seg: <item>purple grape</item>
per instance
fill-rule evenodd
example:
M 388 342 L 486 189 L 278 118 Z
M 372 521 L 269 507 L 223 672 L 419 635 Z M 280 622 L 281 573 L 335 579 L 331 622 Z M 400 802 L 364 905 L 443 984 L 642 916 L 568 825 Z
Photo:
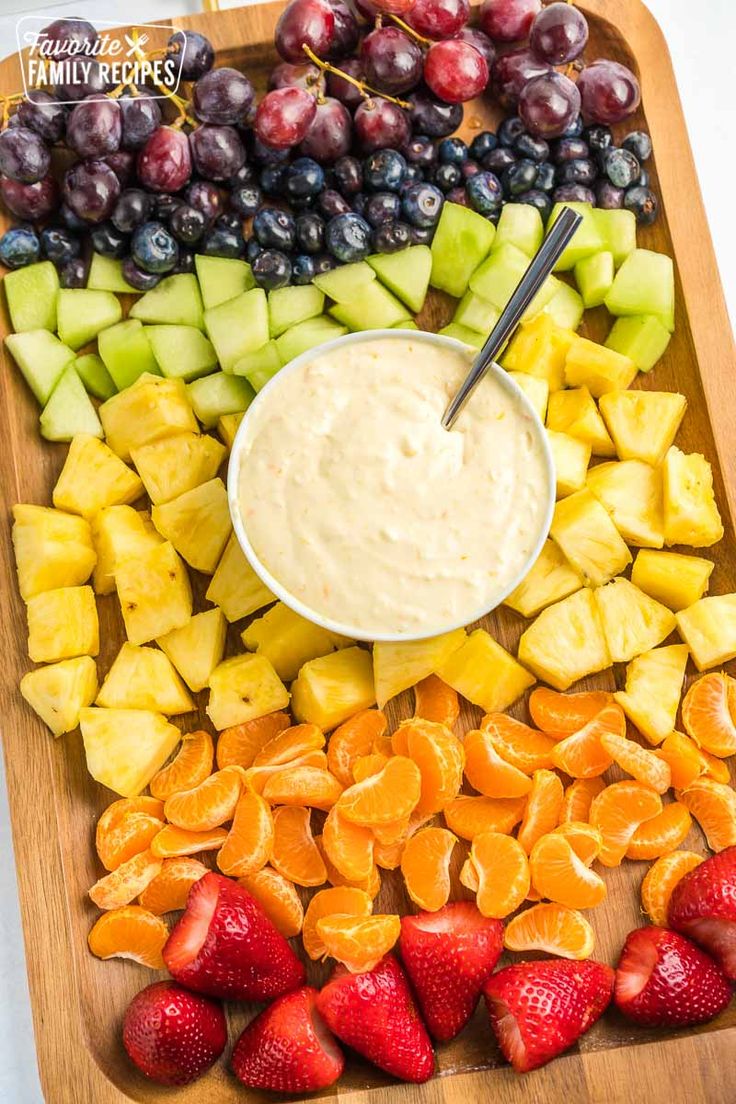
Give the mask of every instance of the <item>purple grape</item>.
M 193 245 L 201 238 L 207 227 L 207 221 L 202 212 L 186 204 L 181 204 L 172 214 L 169 225 L 172 232 L 177 241 L 185 245 Z
M 274 249 L 264 249 L 254 260 L 252 266 L 252 273 L 257 286 L 269 291 L 284 287 L 290 283 L 292 272 L 291 262 L 286 254 Z
M 141 184 L 155 192 L 175 193 L 182 189 L 191 176 L 191 159 L 189 143 L 185 134 L 169 126 L 161 126 L 154 133 L 138 156 L 138 174 Z
M 12 214 L 21 219 L 35 222 L 47 217 L 59 206 L 59 192 L 55 179 L 50 175 L 32 184 L 24 184 L 6 177 L 0 177 L 0 197 Z
M 122 188 L 126 187 L 132 177 L 135 165 L 135 156 L 131 151 L 119 150 L 115 152 L 107 155 L 101 159 L 114 171 Z
M 595 193 L 589 188 L 581 184 L 565 184 L 556 188 L 552 195 L 554 202 L 579 202 L 595 204 L 596 198 Z
M 434 138 L 448 136 L 458 129 L 463 119 L 463 109 L 461 104 L 453 104 L 442 102 L 434 96 L 425 88 L 420 88 L 409 95 L 408 99 L 411 104 L 411 122 L 413 131 L 417 134 L 430 136 Z
M 298 216 L 295 223 L 296 248 L 306 255 L 313 255 L 321 252 L 324 247 L 325 222 L 316 212 L 308 212 Z
M 80 55 L 89 56 L 91 47 L 97 42 L 99 36 L 94 26 L 89 22 L 77 17 L 68 17 L 55 20 L 41 31 L 42 38 L 54 45 L 51 51 L 54 58 L 58 60 L 67 57 L 72 57 Z
M 406 14 L 406 22 L 420 34 L 435 40 L 450 39 L 457 35 L 468 21 L 470 10 L 469 0 L 415 0 Z
M 174 60 L 177 64 L 181 63 L 180 75 L 183 80 L 197 80 L 203 76 L 212 69 L 215 58 L 214 50 L 209 40 L 203 35 L 197 32 L 181 29 L 174 32 L 168 41 L 169 51 L 166 57 Z
M 156 286 L 160 281 L 161 275 L 147 272 L 138 266 L 132 256 L 123 260 L 122 267 L 122 274 L 125 280 L 132 286 L 138 290 L 144 292 L 149 290 Z
M 332 60 L 341 59 L 353 53 L 359 43 L 360 31 L 356 18 L 350 8 L 341 0 L 327 0 L 334 16 L 334 26 L 332 43 L 327 56 Z
M 115 173 L 104 161 L 96 160 L 74 164 L 66 173 L 63 182 L 64 199 L 73 212 L 87 223 L 98 223 L 110 217 L 121 190 L 119 181 Z
M 29 94 L 29 98 L 21 102 L 16 113 L 18 124 L 34 131 L 47 143 L 51 145 L 60 140 L 65 132 L 67 113 L 64 107 L 56 99 L 53 95 L 41 90 L 34 90 Z
M 108 91 L 110 86 L 104 76 L 99 64 L 96 60 L 84 61 L 85 68 L 83 77 L 81 70 L 81 62 L 75 63 L 73 78 L 70 82 L 60 85 L 57 89 L 57 93 L 62 101 L 80 101 L 91 95 L 100 95 Z
M 333 168 L 333 176 L 336 187 L 343 196 L 348 197 L 360 192 L 363 185 L 363 172 L 362 163 L 355 157 L 348 155 L 338 159 Z
M 207 181 L 195 181 L 186 188 L 184 196 L 187 203 L 201 212 L 209 224 L 213 223 L 222 213 L 224 208 L 222 193 L 214 184 Z
M 327 77 L 327 90 L 329 95 L 337 99 L 350 109 L 354 110 L 362 103 L 364 98 L 359 88 L 342 77 L 330 73 Z M 362 61 L 357 58 L 348 58 L 341 62 L 340 69 L 349 76 L 359 81 L 365 81 L 365 75 Z
M 300 154 L 315 158 L 320 163 L 329 164 L 348 153 L 351 146 L 353 125 L 349 111 L 339 100 L 326 96 L 322 101 L 317 100 L 315 117 L 299 147 Z
M 132 151 L 141 149 L 159 126 L 162 118 L 161 109 L 157 100 L 144 96 L 128 97 L 121 97 L 118 101 L 122 115 L 122 133 L 121 144 L 123 149 Z
M 87 282 L 88 268 L 88 263 L 84 258 L 80 257 L 68 261 L 63 264 L 59 271 L 59 277 L 61 288 L 84 288 Z
M 302 61 L 306 58 L 302 48 L 305 44 L 320 58 L 328 55 L 332 46 L 335 32 L 335 14 L 327 0 L 292 0 L 283 11 L 277 23 L 274 34 L 274 39 L 277 51 L 286 60 L 292 62 Z
M 496 49 L 491 39 L 483 31 L 476 27 L 464 26 L 454 37 L 467 43 L 475 47 L 484 58 L 490 71 L 496 59 Z
M 152 206 L 152 197 L 142 189 L 132 188 L 122 192 L 114 207 L 111 217 L 112 224 L 122 233 L 129 234 L 150 217 Z
M 255 103 L 255 92 L 251 81 L 237 70 L 229 67 L 221 67 L 208 72 L 194 85 L 193 96 L 193 108 L 197 118 L 204 122 L 222 125 L 233 125 L 243 120 Z
M 423 67 L 423 55 L 418 45 L 397 27 L 387 26 L 375 30 L 364 38 L 361 47 L 361 55 L 367 82 L 380 90 L 393 95 L 399 95 L 415 87 L 421 78 Z
M 364 211 L 364 216 L 371 226 L 376 228 L 384 223 L 397 221 L 401 213 L 401 201 L 398 195 L 392 192 L 376 192 L 368 197 Z
M 50 165 L 50 153 L 42 139 L 35 131 L 23 126 L 17 126 L 0 132 L 0 173 L 19 183 L 32 184 L 38 182 L 47 175 Z
M 128 235 L 122 233 L 110 222 L 103 222 L 92 228 L 90 232 L 90 239 L 93 250 L 104 256 L 119 259 L 126 255 L 128 251 Z
M 527 83 L 522 90 L 519 100 L 519 113 L 528 130 L 537 137 L 552 138 L 560 136 L 579 114 L 581 101 L 580 94 L 575 83 L 562 74 L 553 71 L 547 74 L 535 78 Z
M 530 47 L 537 56 L 553 65 L 561 65 L 574 60 L 582 53 L 588 40 L 588 24 L 582 13 L 572 4 L 558 0 L 546 7 L 536 15 L 530 33 Z
M 483 0 L 480 11 L 480 25 L 483 31 L 495 41 L 507 43 L 518 41 L 527 37 L 535 17 L 541 7 L 541 0 Z
M 384 222 L 375 229 L 372 235 L 372 246 L 375 251 L 381 253 L 393 253 L 409 247 L 412 243 L 412 228 L 405 223 L 397 220 L 392 222 Z
M 237 131 L 232 126 L 217 126 L 204 124 L 194 129 L 189 136 L 189 140 L 194 166 L 199 175 L 209 180 L 225 180 L 231 178 L 245 162 L 246 155 L 245 150 Z
M 269 89 L 276 89 L 286 87 L 299 87 L 318 96 L 324 95 L 326 88 L 326 80 L 324 72 L 312 63 L 300 64 L 293 64 L 289 62 L 280 62 L 271 72 L 269 79 Z
M 81 101 L 72 109 L 67 123 L 66 134 L 67 145 L 81 158 L 100 158 L 107 154 L 113 153 L 120 147 L 122 134 L 122 115 L 119 105 L 115 100 L 93 96 Z
M 582 112 L 586 122 L 609 124 L 619 122 L 634 112 L 639 105 L 641 97 L 639 82 L 630 69 L 619 63 L 608 60 L 597 60 L 584 69 L 578 78 L 577 87 L 582 103 Z
M 551 69 L 549 64 L 537 58 L 532 51 L 525 47 L 502 55 L 496 59 L 491 69 L 491 86 L 496 99 L 507 109 L 515 106 L 526 83 L 535 77 L 549 73 Z

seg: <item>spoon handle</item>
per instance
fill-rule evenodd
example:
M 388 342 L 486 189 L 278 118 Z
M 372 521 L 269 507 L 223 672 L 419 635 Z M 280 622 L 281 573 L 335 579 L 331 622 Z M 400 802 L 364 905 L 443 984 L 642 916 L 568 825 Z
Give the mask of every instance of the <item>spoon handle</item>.
M 474 361 L 466 378 L 445 411 L 442 420 L 443 427 L 450 429 L 473 391 L 485 374 L 489 366 L 511 335 L 526 310 L 548 276 L 581 222 L 582 216 L 569 207 L 564 207 L 549 233 L 534 256 L 485 343 Z

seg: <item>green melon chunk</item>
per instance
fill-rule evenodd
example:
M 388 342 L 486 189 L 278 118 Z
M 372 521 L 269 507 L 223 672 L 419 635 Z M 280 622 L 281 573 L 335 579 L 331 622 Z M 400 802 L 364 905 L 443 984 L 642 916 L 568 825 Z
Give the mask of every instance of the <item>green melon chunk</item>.
M 548 313 L 557 325 L 565 329 L 577 330 L 581 323 L 584 311 L 583 301 L 579 293 L 573 288 L 559 280 L 558 285 L 554 295 L 544 307 L 542 313 Z
M 375 280 L 376 274 L 372 267 L 365 262 L 358 262 L 353 264 L 348 264 L 315 276 L 314 283 L 323 293 L 335 302 L 349 304 L 359 299 L 365 284 Z
M 272 291 L 268 296 L 269 328 L 272 337 L 277 337 L 291 327 L 323 313 L 325 295 L 319 288 L 313 285 L 283 287 Z
M 613 254 L 615 265 L 617 269 L 626 258 L 636 247 L 636 219 L 633 212 L 624 208 L 607 210 L 609 209 L 596 208 L 593 213 L 599 230 L 604 241 L 604 248 Z
M 472 274 L 491 249 L 495 234 L 495 226 L 481 215 L 461 205 L 445 202 L 431 246 L 432 260 L 431 285 L 459 298 L 466 292 Z
M 329 310 L 333 317 L 353 331 L 387 328 L 391 328 L 399 322 L 410 318 L 409 313 L 402 303 L 377 281 L 364 285 L 359 298 L 350 303 L 338 303 Z
M 74 367 L 86 389 L 93 396 L 103 401 L 111 397 L 116 393 L 117 389 L 102 360 L 97 354 L 91 353 L 75 358 Z
M 17 333 L 40 329 L 55 331 L 57 327 L 57 297 L 59 289 L 59 280 L 55 266 L 49 261 L 45 261 L 7 272 L 3 280 L 12 327 Z
M 674 308 L 675 304 L 674 271 L 672 259 L 663 254 L 644 249 L 636 249 L 624 261 L 617 273 L 610 291 L 606 297 L 605 304 L 611 314 L 624 316 L 648 314 L 656 315 L 664 327 L 670 332 L 674 332 Z
M 144 373 L 162 375 L 155 358 L 145 328 L 139 320 L 130 318 L 101 332 L 98 337 L 98 351 L 119 392 L 130 386 Z
M 407 330 L 418 331 L 420 328 L 417 323 L 413 319 L 409 319 L 395 324 L 391 329 L 403 329 Z
M 303 322 L 287 331 L 276 340 L 278 354 L 283 364 L 287 364 L 307 350 L 342 336 L 347 332 L 347 328 L 339 324 L 326 316 L 322 316 Z
M 247 409 L 254 397 L 254 391 L 246 380 L 223 372 L 218 372 L 199 379 L 187 385 L 187 393 L 195 414 L 205 428 L 213 428 L 220 418 L 228 414 L 241 413 Z
M 392 254 L 377 254 L 367 258 L 367 263 L 374 269 L 382 283 L 415 313 L 419 313 L 422 309 L 426 298 L 432 267 L 432 256 L 430 248 L 425 245 L 417 245 Z
M 61 342 L 58 337 L 47 330 L 41 329 L 6 336 L 5 343 L 38 401 L 43 405 L 47 402 L 65 368 L 75 357 L 74 350 Z
M 256 286 L 251 267 L 247 262 L 234 258 L 212 257 L 197 253 L 195 257 L 195 267 L 205 309 L 209 309 L 229 300 Z
M 248 353 L 259 348 L 269 340 L 268 315 L 266 292 L 258 287 L 205 311 L 205 326 L 208 336 L 214 347 L 221 367 L 226 372 L 231 372 L 238 361 Z
M 72 363 L 63 372 L 40 416 L 40 430 L 43 437 L 51 441 L 71 441 L 76 434 L 86 434 L 99 438 L 103 438 L 103 430 L 96 411 L 88 396 L 83 384 Z
M 517 247 L 507 243 L 491 253 L 490 255 L 471 276 L 470 287 L 472 291 L 501 310 L 507 303 L 529 265 L 529 258 Z
M 534 255 L 540 246 L 543 238 L 544 231 L 541 216 L 538 210 L 529 204 L 513 203 L 506 203 L 502 209 L 492 247 L 494 250 L 507 243 L 513 245 L 530 257 Z
M 582 221 L 554 268 L 554 272 L 571 270 L 578 261 L 590 255 L 608 248 L 602 235 L 591 204 L 578 202 L 566 202 L 554 204 L 547 225 L 547 234 L 564 207 L 571 208 L 582 216 Z
M 647 372 L 654 366 L 664 353 L 672 336 L 655 315 L 635 316 L 623 317 L 616 320 L 605 343 L 606 347 L 629 357 L 637 366 L 640 371 Z
M 453 317 L 453 322 L 487 337 L 500 316 L 500 310 L 491 303 L 472 292 L 468 290 L 460 302 Z
M 554 276 L 548 276 L 540 289 L 522 316 L 522 322 L 529 321 L 537 315 L 543 312 L 545 308 L 557 294 L 563 282 Z
M 615 274 L 614 255 L 608 251 L 603 251 L 583 259 L 576 264 L 574 270 L 574 276 L 585 308 L 592 308 L 602 305 L 613 283 Z
M 217 367 L 217 356 L 211 343 L 199 329 L 190 326 L 176 325 L 152 325 L 144 328 L 154 356 L 162 374 L 169 378 L 180 378 L 188 382 L 215 371 Z
M 442 335 L 456 339 L 466 345 L 481 349 L 485 342 L 486 336 L 457 323 L 452 322 L 437 332 Z
M 105 290 L 118 293 L 141 294 L 140 290 L 135 288 L 126 281 L 122 273 L 122 260 L 107 257 L 93 252 L 86 286 L 88 289 Z
M 143 322 L 192 326 L 204 329 L 203 305 L 196 276 L 190 272 L 166 277 L 155 287 L 142 296 L 133 306 L 130 311 L 130 316 Z
M 259 349 L 248 354 L 237 363 L 234 368 L 234 374 L 245 377 L 257 393 L 280 369 L 282 365 L 276 341 L 272 339 Z
M 98 335 L 101 331 L 118 323 L 122 317 L 122 307 L 116 296 L 110 291 L 82 289 L 60 289 L 57 299 L 57 321 L 58 333 L 61 340 L 75 350 L 85 345 Z

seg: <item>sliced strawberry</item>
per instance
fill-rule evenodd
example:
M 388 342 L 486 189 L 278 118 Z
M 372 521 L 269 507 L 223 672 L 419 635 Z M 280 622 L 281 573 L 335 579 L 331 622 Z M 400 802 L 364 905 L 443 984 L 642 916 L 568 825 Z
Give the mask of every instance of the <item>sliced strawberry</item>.
M 352 974 L 343 967 L 337 968 L 318 996 L 317 1006 L 327 1025 L 341 1041 L 383 1070 L 402 1080 L 420 1083 L 430 1079 L 434 1069 L 434 1055 L 431 1042 L 413 999 L 406 976 L 397 959 L 389 953 L 373 970 L 364 973 Z
M 344 1066 L 344 1057 L 316 1008 L 317 990 L 306 986 L 281 996 L 250 1022 L 241 1035 L 234 1048 L 231 1062 L 234 1073 L 245 1087 L 291 1093 L 313 1092 L 330 1086 L 340 1077 Z
M 554 959 L 518 963 L 503 969 L 491 977 L 484 987 L 492 1027 L 504 1055 L 517 1072 L 526 1072 L 540 1067 L 570 1047 L 596 1022 L 610 1002 L 614 978 L 614 971 L 605 964 L 590 960 L 580 962 Z
M 305 968 L 286 940 L 277 930 L 250 894 L 235 882 L 211 871 L 193 885 L 189 893 L 185 912 L 173 930 L 163 950 L 164 962 L 174 978 L 192 990 L 227 999 L 259 1001 L 272 999 L 304 984 Z
M 718 1015 L 731 1000 L 731 985 L 721 969 L 710 956 L 682 935 L 661 927 L 647 926 L 632 931 L 627 937 L 616 972 L 614 999 L 619 1010 L 635 1022 L 650 1026 L 689 1026 L 705 1022 Z
M 503 950 L 503 925 L 499 920 L 484 918 L 473 901 L 461 901 L 448 904 L 436 912 L 402 916 L 399 946 L 404 966 L 414 989 L 425 1022 L 431 1034 L 439 1041 L 451 1040 L 464 1028 L 475 1010 L 485 982 L 493 971 Z
M 205 997 L 192 993 L 168 980 L 149 985 L 134 997 L 125 1014 L 123 1025 L 123 1043 L 130 1058 L 144 1075 L 161 1084 L 182 1085 L 193 1081 L 206 1071 L 221 1055 L 228 1040 L 224 1012 L 219 1004 Z
M 736 980 L 736 846 L 732 846 L 712 856 L 689 873 L 676 885 L 669 903 L 668 922 L 672 928 L 694 940 L 718 962 L 730 980 Z

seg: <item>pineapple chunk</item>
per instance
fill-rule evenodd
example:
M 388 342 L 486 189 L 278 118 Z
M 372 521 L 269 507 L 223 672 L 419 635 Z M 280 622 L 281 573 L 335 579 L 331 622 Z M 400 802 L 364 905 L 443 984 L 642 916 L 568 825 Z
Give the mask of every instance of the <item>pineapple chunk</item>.
M 53 491 L 53 501 L 56 508 L 90 517 L 105 507 L 131 503 L 143 495 L 144 489 L 140 479 L 102 440 L 85 434 L 78 434 L 72 439 L 65 462 Z
M 535 677 L 520 664 L 483 629 L 477 629 L 468 636 L 460 648 L 456 649 L 436 672 L 440 678 L 473 704 L 480 706 L 486 712 L 497 712 L 505 710 L 522 695 L 524 691 L 536 682 Z
M 137 511 L 129 506 L 113 506 L 103 510 L 92 520 L 92 535 L 97 554 L 97 563 L 93 578 L 95 593 L 103 595 L 113 593 L 115 589 L 115 574 L 119 565 L 149 551 L 162 543 L 162 539 L 155 529 L 147 511 Z
M 596 590 L 594 596 L 599 610 L 610 655 L 614 662 L 626 662 L 661 643 L 676 627 L 674 613 L 648 596 L 625 578 L 617 578 L 607 585 Z
M 167 656 L 157 649 L 136 646 L 126 642 L 122 646 L 105 679 L 96 700 L 96 704 L 108 708 L 135 709 L 159 712 L 168 716 L 190 712 L 195 708 L 195 704 Z
M 265 656 L 246 654 L 233 657 L 219 664 L 212 673 L 209 680 L 210 696 L 206 711 L 214 727 L 219 731 L 288 707 L 290 694 Z
M 605 462 L 592 468 L 588 474 L 587 487 L 605 508 L 622 536 L 629 544 L 639 547 L 662 548 L 664 541 L 664 528 L 662 478 L 660 470 L 638 460 Z
M 525 578 L 505 600 L 505 605 L 527 618 L 534 616 L 546 607 L 567 597 L 582 587 L 582 580 L 579 574 L 575 571 L 554 541 L 547 539 L 539 556 Z
M 231 449 L 239 426 L 244 416 L 244 412 L 221 415 L 217 423 L 217 431 L 227 450 Z
M 180 379 L 167 379 L 144 372 L 134 384 L 105 402 L 98 410 L 109 446 L 123 460 L 130 459 L 132 449 L 187 431 L 197 434 L 198 425 L 187 396 L 186 384 Z
M 568 387 L 586 386 L 593 397 L 598 398 L 611 391 L 624 390 L 632 383 L 637 374 L 636 364 L 629 357 L 590 340 L 576 335 L 570 345 L 565 362 L 565 382 Z
M 201 435 L 186 432 L 132 449 L 131 456 L 153 505 L 166 503 L 182 494 L 207 482 L 215 477 L 227 453 L 226 448 L 211 435 Z
M 81 585 L 87 581 L 95 565 L 97 558 L 94 548 L 89 524 L 85 519 L 47 507 L 20 504 L 13 507 L 14 523 L 12 533 L 20 592 L 25 601 L 44 591 Z
M 231 533 L 231 527 L 227 491 L 222 480 L 218 477 L 187 491 L 165 504 L 152 507 L 152 520 L 158 531 L 169 540 L 184 559 L 195 569 L 208 574 L 214 573 Z
M 227 622 L 221 610 L 214 608 L 192 616 L 186 624 L 160 637 L 156 641 L 192 691 L 199 692 L 208 685 L 211 674 L 222 660 L 224 655 L 227 627 Z
M 281 679 L 287 683 L 296 678 L 301 667 L 310 660 L 322 657 L 336 650 L 354 644 L 351 640 L 314 624 L 293 611 L 281 602 L 277 602 L 271 609 L 251 623 L 242 634 L 242 640 L 246 648 L 268 658 Z
M 691 606 L 675 614 L 678 630 L 689 649 L 696 667 L 700 671 L 723 664 L 736 657 L 736 593 L 702 598 Z
M 711 464 L 699 453 L 685 454 L 672 445 L 665 456 L 663 467 L 664 507 L 664 525 L 665 545 L 685 544 L 695 547 L 708 547 L 716 543 L 723 537 L 724 531 L 714 494 Z
M 309 661 L 301 669 L 298 677 L 292 685 L 292 709 L 294 716 L 299 722 L 313 723 L 325 731 L 330 731 L 357 713 L 372 706 L 376 701 L 371 653 L 357 646 L 339 650 L 326 656 Z
M 626 690 L 615 692 L 614 697 L 636 728 L 654 745 L 661 743 L 674 730 L 688 657 L 688 650 L 685 645 L 679 644 L 654 649 L 643 653 L 631 661 L 626 670 Z
M 91 708 L 82 708 L 80 715 L 80 723 L 89 773 L 99 782 L 125 798 L 140 794 L 174 751 L 181 737 L 179 729 L 158 713 L 138 710 Z
M 521 372 L 547 381 L 550 392 L 557 391 L 564 386 L 564 369 L 567 352 L 574 336 L 573 332 L 557 326 L 549 314 L 540 313 L 536 317 L 520 326 L 514 338 L 504 353 L 501 362 L 502 366 L 509 371 Z
M 386 702 L 430 675 L 437 672 L 449 658 L 466 641 L 465 629 L 458 629 L 441 635 L 416 641 L 376 642 L 373 648 L 373 667 L 376 697 L 379 707 L 383 708 Z
M 673 441 L 685 413 L 687 402 L 683 395 L 676 393 L 634 390 L 636 391 L 613 391 L 601 396 L 599 406 L 609 432 L 615 445 L 616 453 L 621 460 L 638 459 L 655 466 L 660 464 Z
M 76 586 L 46 591 L 31 598 L 27 605 L 28 631 L 28 654 L 34 662 L 49 662 L 86 655 L 95 656 L 99 653 L 99 627 L 94 592 L 90 586 Z
M 118 563 L 115 579 L 128 641 L 134 644 L 144 644 L 189 622 L 192 611 L 192 593 L 186 569 L 171 543 L 165 542 L 136 557 Z
M 581 387 L 573 390 L 557 391 L 550 395 L 547 414 L 547 428 L 554 431 L 566 433 L 591 445 L 593 454 L 606 457 L 614 457 L 616 453 L 614 445 L 605 427 L 603 420 L 587 387 Z
M 565 599 L 550 606 L 543 611 L 521 637 L 518 650 L 519 661 L 536 674 L 539 679 L 548 683 L 557 690 L 564 691 L 582 677 L 608 668 L 612 663 L 598 609 L 591 590 L 583 588 Z
M 275 597 L 261 581 L 248 562 L 233 533 L 229 539 L 206 593 L 207 600 L 220 607 L 229 622 L 233 622 L 251 614 L 275 601 Z
M 545 421 L 550 388 L 547 379 L 520 372 L 513 371 L 508 373 L 509 377 L 517 384 L 524 393 L 543 424 Z
M 710 576 L 714 568 L 714 563 L 708 559 L 671 552 L 642 550 L 637 555 L 631 572 L 631 581 L 643 591 L 677 613 L 698 601 L 707 592 Z
M 550 534 L 574 568 L 581 574 L 585 583 L 594 586 L 602 586 L 625 569 L 632 559 L 629 549 L 603 506 L 588 490 L 584 489 L 559 501 L 555 509 Z
M 81 709 L 92 704 L 98 689 L 96 663 L 89 655 L 63 660 L 51 665 L 39 668 L 26 674 L 20 681 L 20 691 L 22 696 L 49 728 L 55 737 L 71 731 L 77 727 Z
M 546 429 L 556 475 L 556 497 L 560 499 L 582 489 L 585 485 L 587 472 L 591 456 L 591 444 L 569 434 Z

